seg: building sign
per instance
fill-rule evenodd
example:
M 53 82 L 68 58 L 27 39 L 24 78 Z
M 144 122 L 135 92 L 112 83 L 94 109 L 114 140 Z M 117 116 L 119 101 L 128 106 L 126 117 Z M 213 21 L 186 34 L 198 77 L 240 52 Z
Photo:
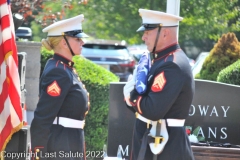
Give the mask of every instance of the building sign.
M 120 83 L 111 83 L 110 86 L 110 91 L 109 95 L 110 101 L 109 109 L 108 128 L 107 152 L 109 157 L 116 157 L 117 155 L 118 149 L 120 149 L 122 154 L 122 158 L 130 159 L 131 149 L 131 145 L 134 122 L 135 122 L 135 114 L 128 109 L 125 104 L 124 100 L 123 91 L 123 86 L 126 84 L 122 82 L 118 82 Z
M 199 80 L 195 80 L 195 93 L 193 101 L 189 111 L 189 116 L 186 120 L 185 125 L 191 126 L 195 128 L 199 126 L 201 127 L 199 131 L 198 135 L 204 137 L 206 141 L 211 141 L 223 143 L 240 144 L 240 86 L 226 84 L 214 82 Z
M 189 117 L 186 119 L 185 126 L 192 126 L 193 130 L 199 126 L 200 128 L 198 135 L 204 137 L 206 141 L 211 141 L 223 143 L 240 144 L 240 86 L 226 84 L 209 81 L 199 80 L 195 80 L 195 93 L 193 101 L 189 111 Z M 130 159 L 131 153 L 131 148 L 133 129 L 134 124 L 135 120 L 135 115 L 125 106 L 123 94 L 123 87 L 126 84 L 122 82 L 118 83 L 110 83 L 110 95 L 108 136 L 108 156 L 116 156 L 119 148 L 122 154 L 123 158 Z

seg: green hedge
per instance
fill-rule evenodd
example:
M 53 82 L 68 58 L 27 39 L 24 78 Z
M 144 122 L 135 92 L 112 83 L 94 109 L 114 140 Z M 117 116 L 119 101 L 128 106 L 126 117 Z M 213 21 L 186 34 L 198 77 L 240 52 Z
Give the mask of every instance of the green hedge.
M 86 144 L 87 150 L 102 150 L 104 143 L 106 145 L 108 132 L 107 133 L 108 121 L 109 98 L 110 82 L 118 82 L 119 78 L 112 73 L 98 65 L 80 56 L 75 56 L 74 59 L 76 69 L 80 77 L 85 85 L 87 89 L 90 94 L 90 101 L 91 105 L 89 113 L 86 118 L 85 132 Z
M 54 53 L 53 51 L 49 51 L 43 47 L 41 47 L 41 52 L 40 50 L 41 54 L 41 61 L 40 59 L 41 64 L 40 77 L 42 73 L 48 59 L 52 57 Z
M 238 85 L 240 85 L 240 60 L 239 60 L 234 63 L 225 68 L 226 69 L 221 70 L 217 78 L 217 81 L 220 82 L 231 84 Z
M 107 132 L 108 126 L 108 120 L 109 98 L 109 94 L 110 82 L 119 82 L 119 78 L 113 73 L 90 61 L 86 59 L 81 56 L 74 56 L 73 60 L 75 64 L 74 66 L 76 69 L 82 81 L 90 95 L 90 110 L 86 118 L 86 124 L 84 130 L 85 130 L 86 150 L 94 151 L 95 150 L 102 150 L 104 144 L 106 144 L 107 140 L 108 130 Z M 47 60 L 53 55 L 53 52 L 50 52 L 43 48 L 41 50 L 41 65 L 42 65 L 41 69 L 43 69 L 45 65 Z
M 222 36 L 215 45 L 213 49 L 210 52 L 209 56 L 207 57 L 206 58 L 202 66 L 202 68 L 199 74 L 195 76 L 195 78 L 200 79 L 210 80 L 215 81 L 217 80 L 217 77 L 220 71 L 230 65 L 237 61 L 240 57 L 240 47 L 239 42 L 235 34 L 230 32 L 226 34 L 223 34 Z

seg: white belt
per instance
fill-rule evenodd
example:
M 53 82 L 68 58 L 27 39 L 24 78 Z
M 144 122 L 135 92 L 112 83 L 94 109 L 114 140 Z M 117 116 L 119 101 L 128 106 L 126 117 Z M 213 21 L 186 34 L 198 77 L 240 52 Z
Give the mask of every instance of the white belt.
M 166 119 L 167 121 L 167 126 L 176 127 L 180 127 L 184 126 L 185 120 L 186 119 Z M 136 118 L 137 118 L 142 121 L 146 123 L 152 124 L 150 123 L 152 123 L 152 120 L 150 120 L 142 116 L 138 113 L 136 111 Z
M 54 121 L 53 120 L 53 124 L 58 124 L 64 126 L 62 127 L 73 128 L 83 129 L 85 124 L 85 120 L 77 120 L 64 117 L 56 117 Z M 58 119 L 58 123 L 57 121 Z

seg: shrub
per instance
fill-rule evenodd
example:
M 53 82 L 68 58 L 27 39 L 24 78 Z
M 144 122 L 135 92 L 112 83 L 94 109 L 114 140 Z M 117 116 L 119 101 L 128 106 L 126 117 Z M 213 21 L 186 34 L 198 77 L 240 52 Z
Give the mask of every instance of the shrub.
M 239 59 L 240 57 L 240 46 L 238 40 L 235 35 L 234 33 L 226 33 L 228 34 L 223 34 L 223 35 L 219 40 L 217 44 L 215 44 L 214 48 L 211 50 L 209 55 L 205 60 L 203 64 L 202 68 L 197 78 L 203 79 L 216 81 L 217 79 L 217 77 L 220 71 L 229 65 L 233 63 Z
M 82 81 L 86 86 L 86 88 L 90 94 L 90 101 L 91 105 L 89 113 L 86 117 L 85 133 L 86 145 L 87 150 L 93 151 L 97 151 L 102 150 L 104 144 L 106 144 L 107 140 L 108 130 L 107 132 L 108 126 L 108 120 L 109 98 L 109 94 L 110 82 L 118 82 L 119 78 L 112 73 L 98 65 L 80 56 L 75 56 L 74 59 L 76 69 Z
M 92 151 L 97 151 L 102 150 L 104 144 L 106 144 L 107 140 L 108 130 L 107 132 L 108 126 L 108 120 L 109 98 L 109 92 L 110 82 L 119 82 L 119 78 L 115 74 L 88 60 L 81 56 L 75 56 L 73 59 L 74 63 L 74 67 L 76 68 L 78 74 L 90 95 L 90 110 L 86 118 L 86 124 L 84 129 L 85 133 L 86 146 L 87 150 Z M 47 51 L 44 47 L 41 50 L 41 74 L 47 61 L 47 60 L 53 56 L 53 52 Z
M 197 73 L 194 78 L 197 79 L 201 79 L 200 73 Z
M 41 47 L 41 66 L 40 77 L 42 73 L 48 59 L 52 57 L 54 53 L 53 51 L 48 51 L 50 50 L 45 49 L 45 47 Z
M 220 72 L 217 78 L 217 81 L 220 82 L 231 84 L 238 85 L 240 85 L 240 60 L 239 60 L 234 63 L 230 65 L 221 71 Z

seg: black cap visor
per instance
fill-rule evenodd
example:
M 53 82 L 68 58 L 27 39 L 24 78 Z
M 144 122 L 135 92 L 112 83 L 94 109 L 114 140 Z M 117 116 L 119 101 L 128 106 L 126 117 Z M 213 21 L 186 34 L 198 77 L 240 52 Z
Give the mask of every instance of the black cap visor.
M 160 24 L 142 24 L 142 26 L 136 31 L 139 32 L 148 30 L 152 30 L 160 26 Z
M 82 31 L 84 30 L 76 30 L 72 31 L 64 32 L 64 35 L 73 37 L 82 38 L 88 38 L 89 36 Z

